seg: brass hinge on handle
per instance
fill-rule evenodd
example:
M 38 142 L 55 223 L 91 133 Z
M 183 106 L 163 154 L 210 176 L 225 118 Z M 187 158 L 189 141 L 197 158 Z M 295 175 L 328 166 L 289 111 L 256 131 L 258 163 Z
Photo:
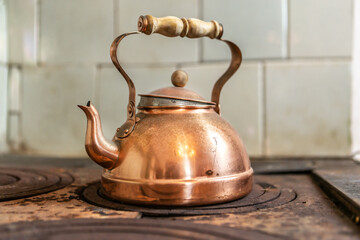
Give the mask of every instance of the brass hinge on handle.
M 136 94 L 136 90 L 133 82 L 120 65 L 117 58 L 117 47 L 122 39 L 129 35 L 143 33 L 147 35 L 157 33 L 169 37 L 176 37 L 176 36 L 192 38 L 208 37 L 212 39 L 217 39 L 226 43 L 230 48 L 232 57 L 230 65 L 223 75 L 219 78 L 213 87 L 211 101 L 216 104 L 215 111 L 220 115 L 220 93 L 224 85 L 232 75 L 236 72 L 240 65 L 242 60 L 242 55 L 238 46 L 230 41 L 221 39 L 223 32 L 223 26 L 219 23 L 215 21 L 207 22 L 198 19 L 190 18 L 189 19 L 170 16 L 161 18 L 157 18 L 150 15 L 140 16 L 138 22 L 138 32 L 132 32 L 123 34 L 116 38 L 113 42 L 110 49 L 110 54 L 112 62 L 124 78 L 128 85 L 129 91 L 129 102 L 127 108 L 127 120 L 117 131 L 116 137 L 120 139 L 124 138 L 130 135 L 136 124 L 136 106 L 135 102 Z

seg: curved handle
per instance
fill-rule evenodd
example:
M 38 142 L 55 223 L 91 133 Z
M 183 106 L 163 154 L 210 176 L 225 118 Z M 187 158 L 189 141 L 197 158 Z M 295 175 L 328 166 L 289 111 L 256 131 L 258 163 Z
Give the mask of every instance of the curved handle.
M 230 49 L 231 51 L 231 60 L 230 64 L 228 68 L 225 72 L 217 81 L 214 85 L 212 92 L 211 101 L 216 103 L 215 109 L 214 109 L 219 115 L 220 113 L 220 94 L 223 86 L 238 69 L 239 68 L 242 61 L 242 55 L 241 51 L 237 45 L 230 41 L 221 39 L 220 40 L 226 43 Z
M 118 61 L 117 56 L 117 48 L 122 39 L 129 35 L 135 34 L 139 34 L 139 32 L 129 32 L 131 33 L 126 33 L 119 36 L 115 39 L 111 45 L 110 50 L 110 56 L 113 63 L 120 73 L 124 78 L 127 83 L 129 91 L 129 101 L 127 107 L 127 119 L 125 123 L 119 128 L 118 127 L 116 137 L 120 139 L 129 136 L 134 129 L 136 122 L 136 108 L 135 110 L 136 104 L 135 106 L 136 92 L 135 85 L 131 79 L 123 69 Z
M 196 19 L 180 19 L 176 17 L 172 17 L 156 18 L 149 15 L 145 16 L 140 16 L 138 24 L 139 32 L 132 32 L 123 34 L 117 37 L 113 42 L 110 49 L 110 56 L 113 63 L 124 78 L 128 85 L 129 91 L 129 100 L 127 108 L 127 120 L 117 131 L 116 137 L 119 139 L 129 136 L 134 129 L 137 122 L 135 105 L 136 90 L 133 82 L 123 69 L 117 59 L 117 48 L 122 39 L 129 35 L 138 34 L 142 32 L 148 35 L 155 33 L 159 33 L 166 36 L 173 37 L 177 36 L 194 38 L 207 36 L 211 38 L 215 38 L 226 43 L 230 49 L 232 57 L 230 65 L 226 71 L 217 81 L 213 87 L 211 101 L 216 103 L 214 110 L 220 115 L 220 106 L 219 102 L 220 98 L 220 93 L 224 85 L 235 72 L 236 72 L 240 65 L 242 60 L 242 55 L 238 46 L 230 41 L 221 39 L 223 31 L 222 25 L 216 22 L 217 21 L 206 22 Z
M 146 15 L 144 16 L 140 16 L 138 22 L 138 31 L 149 35 L 153 33 L 158 33 L 168 37 L 174 37 L 178 36 L 182 37 L 195 38 L 205 37 L 206 36 L 212 39 L 215 38 L 220 39 L 222 35 L 223 31 L 223 27 L 221 24 L 214 20 L 210 22 L 206 22 L 198 19 L 192 18 L 187 19 L 170 16 L 159 18 L 154 17 L 150 15 Z

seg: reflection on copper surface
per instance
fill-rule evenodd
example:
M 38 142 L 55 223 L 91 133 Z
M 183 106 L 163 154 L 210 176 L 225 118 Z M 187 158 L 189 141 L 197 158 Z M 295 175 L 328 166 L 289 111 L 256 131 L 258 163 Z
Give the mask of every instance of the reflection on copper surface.
M 194 158 L 192 158 L 195 154 L 195 153 L 194 149 L 188 148 L 190 147 L 186 144 L 178 143 L 178 147 L 177 151 L 180 158 L 183 163 L 184 171 L 185 174 L 184 179 L 190 179 L 192 178 L 192 174 L 191 167 L 192 169 L 192 164 L 191 160 Z

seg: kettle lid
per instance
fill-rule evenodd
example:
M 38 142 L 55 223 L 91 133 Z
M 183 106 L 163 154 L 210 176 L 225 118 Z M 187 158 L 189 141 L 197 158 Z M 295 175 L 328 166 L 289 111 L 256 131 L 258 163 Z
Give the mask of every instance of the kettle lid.
M 171 75 L 171 80 L 174 87 L 169 87 L 163 88 L 153 91 L 148 94 L 139 94 L 141 97 L 138 108 L 150 108 L 169 107 L 173 108 L 180 107 L 189 107 L 210 108 L 214 108 L 216 104 L 213 102 L 206 101 L 205 99 L 195 92 L 184 88 L 184 87 L 188 81 L 188 77 L 187 73 L 181 70 L 177 70 Z

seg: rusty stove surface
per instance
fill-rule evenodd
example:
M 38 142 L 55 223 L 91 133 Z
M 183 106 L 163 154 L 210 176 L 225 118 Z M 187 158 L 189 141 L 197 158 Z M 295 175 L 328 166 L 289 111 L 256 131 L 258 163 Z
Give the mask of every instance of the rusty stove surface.
M 85 159 L 57 159 L 15 156 L 0 156 L 0 229 L 0 239 L 5 239 L 10 236 L 20 239 L 30 232 L 25 230 L 31 227 L 33 236 L 28 239 L 37 239 L 36 236 L 47 236 L 53 229 L 62 234 L 61 229 L 85 238 L 89 236 L 89 228 L 98 234 L 106 234 L 98 237 L 114 237 L 143 238 L 149 233 L 165 238 L 185 238 L 190 235 L 197 239 L 226 239 L 237 239 L 237 235 L 244 239 L 264 238 L 275 239 L 360 239 L 359 221 L 360 209 L 360 191 L 358 185 L 360 181 L 360 166 L 349 159 L 252 159 L 252 164 L 255 171 L 255 183 L 253 193 L 243 199 L 229 203 L 209 206 L 188 208 L 157 208 L 127 205 L 110 201 L 102 196 L 97 183 L 103 169 Z M 21 189 L 20 180 L 16 175 L 19 171 L 25 172 L 22 182 L 28 184 L 31 178 L 36 179 L 35 190 Z M 43 179 L 49 179 L 51 183 L 45 183 Z M 32 176 L 37 172 L 41 177 Z M 17 192 L 19 199 L 14 199 Z M 100 226 L 105 226 L 102 231 Z

